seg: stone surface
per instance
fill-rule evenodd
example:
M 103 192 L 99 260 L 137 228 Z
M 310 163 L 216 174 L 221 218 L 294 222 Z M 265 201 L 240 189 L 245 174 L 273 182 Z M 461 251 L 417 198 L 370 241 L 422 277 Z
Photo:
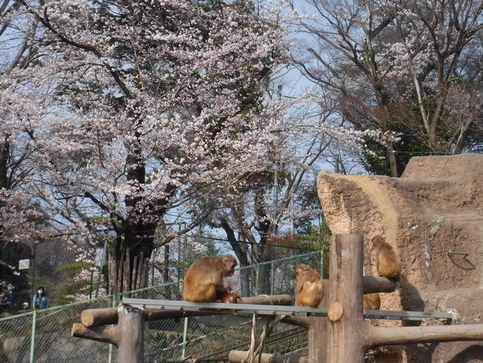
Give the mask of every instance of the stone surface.
M 382 309 L 397 310 L 456 311 L 460 319 L 452 324 L 479 322 L 483 308 L 483 250 L 483 154 L 461 154 L 452 156 L 413 157 L 400 178 L 362 175 L 349 176 L 323 171 L 319 173 L 318 192 L 325 218 L 333 234 L 359 234 L 364 236 L 365 250 L 364 275 L 376 275 L 375 265 L 373 260 L 371 239 L 380 233 L 398 252 L 403 264 L 403 275 L 396 292 L 382 295 Z M 420 362 L 483 362 L 483 342 L 461 342 L 407 347 L 404 352 L 399 352 L 400 358 L 393 361 Z M 394 322 L 378 322 L 383 325 L 399 324 Z

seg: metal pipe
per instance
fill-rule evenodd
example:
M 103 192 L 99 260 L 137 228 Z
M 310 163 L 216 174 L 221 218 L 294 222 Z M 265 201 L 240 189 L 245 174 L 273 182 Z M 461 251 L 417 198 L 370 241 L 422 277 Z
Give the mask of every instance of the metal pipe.
M 187 339 L 188 323 L 188 319 L 190 318 L 184 318 L 183 336 L 182 351 L 182 355 L 181 359 L 184 360 L 186 357 L 186 349 Z
M 33 319 L 32 324 L 31 342 L 30 351 L 30 358 L 29 362 L 32 363 L 34 363 L 35 349 L 35 342 L 36 326 L 37 314 L 37 310 L 33 310 L 32 319 Z

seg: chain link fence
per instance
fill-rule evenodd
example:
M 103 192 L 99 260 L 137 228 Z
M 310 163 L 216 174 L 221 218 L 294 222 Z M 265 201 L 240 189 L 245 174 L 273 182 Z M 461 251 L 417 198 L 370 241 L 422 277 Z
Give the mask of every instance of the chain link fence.
M 121 296 L 107 296 L 69 304 L 52 307 L 43 310 L 29 311 L 6 317 L 0 319 L 0 362 L 10 363 L 57 362 L 83 363 L 87 361 L 104 362 L 116 362 L 116 349 L 110 344 L 70 336 L 72 325 L 80 322 L 80 315 L 83 310 L 118 306 Z M 208 362 L 226 360 L 229 351 L 233 349 L 240 350 L 248 349 L 252 327 L 252 317 L 232 314 L 151 321 L 145 323 L 145 362 L 172 362 L 190 358 Z M 327 264 L 324 250 L 313 251 L 266 246 L 267 250 L 262 252 L 267 256 L 272 256 L 276 259 L 239 268 L 233 277 L 228 278 L 226 282 L 236 292 L 240 292 L 242 296 L 293 294 L 295 283 L 294 267 L 300 263 L 305 263 L 318 270 L 324 276 L 324 268 Z M 291 353 L 304 354 L 306 347 L 306 332 L 302 329 L 281 323 L 273 331 L 264 352 Z M 159 285 L 129 293 L 129 297 L 167 300 L 180 300 L 182 280 Z M 185 250 L 186 255 L 171 259 L 176 262 L 171 266 L 173 271 L 187 270 L 184 264 L 188 254 Z M 95 294 L 95 287 L 93 283 L 90 288 L 90 298 Z M 152 278 L 153 283 L 159 278 L 153 269 Z

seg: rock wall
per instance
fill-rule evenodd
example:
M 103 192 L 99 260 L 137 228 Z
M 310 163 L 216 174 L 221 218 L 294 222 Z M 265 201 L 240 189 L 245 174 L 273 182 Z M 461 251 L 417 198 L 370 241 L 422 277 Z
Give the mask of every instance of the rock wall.
M 333 234 L 345 234 L 352 233 L 364 236 L 365 249 L 364 274 L 377 275 L 371 251 L 371 238 L 380 233 L 399 253 L 403 266 L 403 275 L 397 291 L 390 294 L 382 294 L 382 309 L 403 310 L 445 311 L 455 308 L 460 318 L 455 323 L 480 322 L 483 308 L 483 299 L 474 299 L 474 296 L 483 296 L 483 185 L 483 154 L 462 154 L 451 156 L 413 157 L 400 178 L 361 175 L 349 176 L 323 171 L 319 172 L 318 194 L 326 220 Z M 471 362 L 483 362 L 483 344 L 471 342 L 438 344 L 429 346 L 409 346 L 401 352 L 398 362 L 469 362 L 462 354 L 471 347 L 471 352 L 480 354 L 478 359 Z

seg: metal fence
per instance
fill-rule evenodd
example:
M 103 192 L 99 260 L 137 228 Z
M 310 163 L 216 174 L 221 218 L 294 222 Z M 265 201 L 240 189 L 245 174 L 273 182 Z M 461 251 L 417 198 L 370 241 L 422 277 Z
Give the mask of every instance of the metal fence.
M 80 322 L 80 313 L 86 309 L 115 307 L 122 296 L 110 296 L 14 315 L 0 319 L 0 362 L 12 363 L 68 362 L 72 363 L 99 362 L 116 362 L 116 350 L 112 345 L 71 336 L 72 324 Z M 225 359 L 231 349 L 243 350 L 248 349 L 253 317 L 249 316 L 227 314 L 220 315 L 151 321 L 145 323 L 145 362 L 160 362 L 179 361 L 188 357 L 204 361 L 217 361 Z M 241 291 L 243 296 L 256 296 L 262 293 L 274 295 L 283 294 L 293 294 L 295 283 L 294 267 L 300 263 L 306 263 L 322 272 L 324 264 L 324 251 L 307 251 L 303 253 L 264 263 L 241 268 L 226 282 L 236 291 Z M 306 335 L 303 329 L 280 323 L 273 332 L 264 352 L 292 353 L 297 352 L 302 355 L 306 346 Z M 128 293 L 132 298 L 172 299 L 180 296 L 181 283 L 177 282 L 152 287 Z

